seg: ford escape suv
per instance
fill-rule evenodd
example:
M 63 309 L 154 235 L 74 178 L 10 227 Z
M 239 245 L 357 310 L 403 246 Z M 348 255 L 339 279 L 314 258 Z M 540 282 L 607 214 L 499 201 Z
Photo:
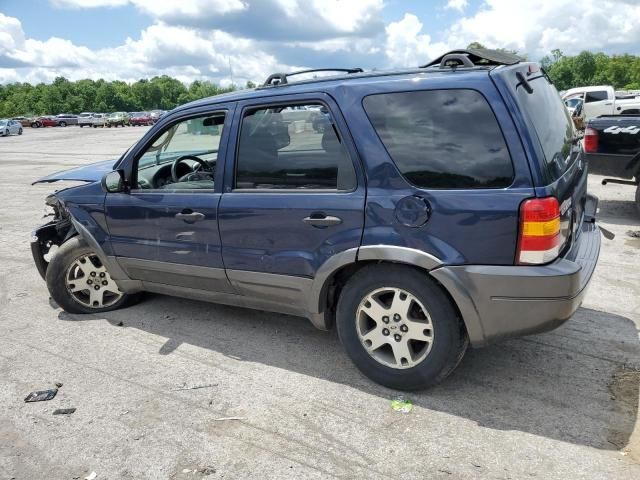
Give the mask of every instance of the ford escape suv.
M 578 308 L 597 263 L 601 235 L 595 223 L 596 199 L 587 194 L 587 167 L 571 121 L 554 86 L 539 65 L 487 50 L 456 50 L 418 68 L 387 72 L 340 71 L 317 79 L 274 73 L 263 86 L 192 102 L 167 114 L 118 160 L 94 164 L 45 177 L 38 181 L 78 180 L 86 183 L 54 193 L 45 200 L 55 213 L 51 221 L 35 230 L 31 242 L 34 261 L 56 303 L 70 313 L 98 313 L 129 305 L 145 291 L 308 317 L 320 330 L 335 327 L 348 355 L 363 373 L 380 384 L 399 389 L 421 389 L 445 378 L 460 362 L 469 344 L 477 348 L 504 338 L 547 331 L 563 324 Z

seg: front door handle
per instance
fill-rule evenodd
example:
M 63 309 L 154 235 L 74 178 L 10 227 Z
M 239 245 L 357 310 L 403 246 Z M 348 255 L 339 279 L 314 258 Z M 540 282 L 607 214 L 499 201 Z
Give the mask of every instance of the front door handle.
M 303 222 L 310 225 L 318 227 L 325 227 L 337 225 L 342 223 L 342 219 L 338 217 L 332 216 L 327 216 L 323 214 L 311 214 L 313 215 L 304 218 Z
M 177 219 L 182 220 L 187 223 L 194 223 L 205 219 L 205 215 L 203 213 L 190 211 L 191 210 L 184 210 L 181 212 L 176 214 L 175 217 Z

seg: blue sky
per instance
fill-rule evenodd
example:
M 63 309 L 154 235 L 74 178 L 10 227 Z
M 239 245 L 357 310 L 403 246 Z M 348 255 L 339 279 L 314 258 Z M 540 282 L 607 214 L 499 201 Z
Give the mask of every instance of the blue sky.
M 451 48 L 465 47 L 470 41 L 479 41 L 488 46 L 515 49 L 536 61 L 556 47 L 571 55 L 585 49 L 616 54 L 627 53 L 640 54 L 640 0 L 405 0 L 0 0 L 0 84 L 15 81 L 48 82 L 61 75 L 72 79 L 87 78 L 121 79 L 127 81 L 167 73 L 187 83 L 196 79 L 207 79 L 228 85 L 232 71 L 237 82 L 260 81 L 270 72 L 304 67 L 351 66 L 386 68 L 421 64 Z

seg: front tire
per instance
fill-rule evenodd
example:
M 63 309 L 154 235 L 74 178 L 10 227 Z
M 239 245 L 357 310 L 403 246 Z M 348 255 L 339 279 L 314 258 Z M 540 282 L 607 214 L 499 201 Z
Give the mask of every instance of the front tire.
M 62 127 L 66 127 L 67 125 L 67 123 L 63 121 L 59 123 L 59 126 Z
M 21 127 L 18 131 L 18 135 L 22 135 L 23 134 L 23 130 Z
M 635 203 L 637 212 L 640 216 L 640 183 L 639 183 L 636 189 L 635 196 Z
M 45 278 L 49 292 L 54 301 L 68 313 L 79 314 L 98 313 L 114 310 L 129 305 L 137 299 L 137 295 L 128 295 L 121 292 L 92 248 L 79 237 L 74 237 L 62 245 L 56 252 L 48 266 Z
M 373 381 L 390 388 L 402 390 L 415 390 L 430 387 L 445 379 L 459 364 L 468 346 L 468 338 L 454 307 L 445 293 L 435 281 L 425 273 L 411 267 L 389 264 L 366 266 L 353 275 L 342 290 L 338 302 L 336 317 L 338 335 L 347 353 L 359 370 Z

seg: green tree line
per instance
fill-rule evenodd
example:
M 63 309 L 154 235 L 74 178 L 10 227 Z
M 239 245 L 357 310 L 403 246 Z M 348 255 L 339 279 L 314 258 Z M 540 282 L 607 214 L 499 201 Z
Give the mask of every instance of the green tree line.
M 612 85 L 615 89 L 640 90 L 640 56 L 627 54 L 610 56 L 602 52 L 595 53 L 584 51 L 574 56 L 565 56 L 560 49 L 555 49 L 541 59 L 540 63 L 554 83 L 559 91 L 565 90 L 576 87 L 595 85 Z M 527 56 L 513 50 L 497 48 L 497 50 L 516 55 L 527 61 Z M 472 42 L 466 48 L 471 49 L 482 49 L 487 47 L 478 42 Z
M 561 51 L 556 49 L 552 51 L 550 55 L 545 56 L 540 62 L 547 72 L 559 90 L 564 90 L 575 87 L 593 85 L 611 85 L 617 89 L 640 90 L 640 56 L 626 54 L 610 56 L 604 53 L 595 53 L 584 51 L 575 56 L 564 56 Z
M 140 111 L 156 109 L 168 110 L 187 102 L 235 90 L 236 87 L 224 88 L 208 81 L 195 81 L 188 86 L 176 79 L 166 76 L 161 76 L 150 79 L 142 79 L 130 84 L 122 81 L 111 81 L 86 79 L 73 82 L 59 76 L 50 84 L 41 83 L 36 85 L 25 83 L 14 83 L 0 86 L 0 118 L 22 115 L 40 115 L 64 113 L 129 111 Z M 250 82 L 245 85 L 249 88 L 255 86 Z

